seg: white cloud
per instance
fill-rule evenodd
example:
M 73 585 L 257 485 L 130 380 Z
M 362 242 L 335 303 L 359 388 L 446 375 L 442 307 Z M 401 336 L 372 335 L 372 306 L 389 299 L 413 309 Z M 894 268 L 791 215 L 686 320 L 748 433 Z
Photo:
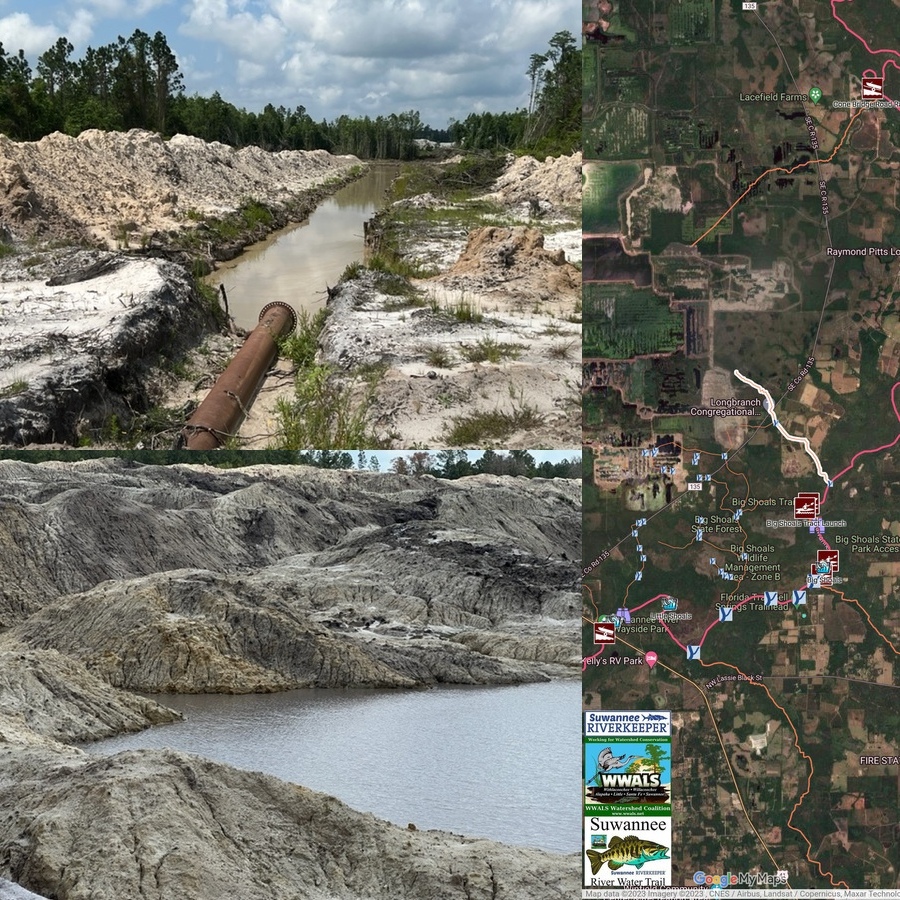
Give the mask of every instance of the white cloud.
M 530 54 L 544 51 L 552 34 L 565 28 L 577 36 L 581 11 L 568 0 L 367 0 L 366 4 L 357 0 L 188 0 L 179 34 L 224 47 L 219 67 L 223 74 L 218 83 L 203 80 L 202 91 L 214 84 L 227 100 L 256 110 L 266 103 L 304 104 L 315 118 L 334 118 L 343 113 L 376 115 L 418 108 L 424 121 L 441 127 L 449 116 L 464 117 L 473 109 L 512 110 L 527 104 L 528 82 L 526 71 Z M 212 68 L 205 58 L 194 67 L 199 71 Z
M 264 65 L 246 60 L 238 60 L 237 67 L 237 80 L 239 84 L 248 84 L 263 79 L 268 69 Z
M 269 65 L 279 61 L 283 55 L 287 31 L 279 19 L 268 12 L 258 15 L 240 8 L 233 10 L 228 0 L 193 0 L 188 18 L 179 29 L 180 33 L 204 40 L 220 42 L 232 50 L 237 60 L 246 60 Z
M 92 37 L 94 25 L 94 15 L 91 11 L 84 9 L 76 9 L 70 18 L 67 26 L 62 32 L 76 48 L 86 46 Z
M 60 29 L 53 25 L 39 25 L 31 20 L 30 16 L 26 13 L 15 12 L 0 19 L 0 40 L 5 51 L 11 55 L 17 54 L 19 49 L 24 50 L 25 55 L 34 66 L 37 57 L 41 55 L 55 43 L 62 33 Z

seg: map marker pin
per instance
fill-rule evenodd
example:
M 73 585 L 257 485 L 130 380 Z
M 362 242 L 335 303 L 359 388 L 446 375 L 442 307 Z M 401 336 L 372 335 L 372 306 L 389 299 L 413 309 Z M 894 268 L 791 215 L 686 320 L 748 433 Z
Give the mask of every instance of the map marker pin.
M 648 665 L 652 669 L 657 661 L 658 656 L 655 651 L 649 651 L 645 653 L 645 659 Z
M 812 87 L 809 91 L 809 96 L 813 103 L 816 104 L 822 99 L 823 93 L 819 87 Z

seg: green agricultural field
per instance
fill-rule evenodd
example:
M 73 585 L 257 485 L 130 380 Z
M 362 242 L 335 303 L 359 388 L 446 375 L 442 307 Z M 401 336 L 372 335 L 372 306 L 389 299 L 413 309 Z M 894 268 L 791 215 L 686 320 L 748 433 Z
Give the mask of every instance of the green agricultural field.
M 588 358 L 626 359 L 641 355 L 674 352 L 683 341 L 683 316 L 669 309 L 667 300 L 646 289 L 637 289 L 627 283 L 586 283 L 583 288 L 584 305 L 583 342 L 583 355 Z
M 600 66 L 598 56 L 599 48 L 588 43 L 583 49 L 582 56 L 582 102 L 584 110 L 590 110 L 596 101 L 598 96 Z
M 700 149 L 699 140 L 699 133 L 696 116 L 685 112 L 663 114 L 658 120 L 658 139 L 668 155 L 682 155 L 687 151 L 695 151 Z
M 611 104 L 603 106 L 594 118 L 586 121 L 583 128 L 586 158 L 620 160 L 645 158 L 650 152 L 650 113 L 645 107 L 620 104 Z
M 682 218 L 682 233 L 681 237 L 683 243 L 692 243 L 700 238 L 718 221 L 720 214 L 713 212 L 699 215 L 693 209 L 689 216 Z M 732 212 L 716 226 L 715 230 L 703 237 L 702 241 L 711 245 L 717 238 L 732 234 L 734 223 Z
M 673 0 L 665 6 L 669 19 L 669 28 L 670 38 L 673 45 L 681 45 L 713 41 L 715 26 L 715 0 Z
M 637 163 L 613 163 L 589 162 L 584 166 L 585 178 L 583 185 L 583 230 L 588 233 L 609 232 L 618 232 L 620 228 L 618 209 L 618 200 L 640 177 L 641 169 Z
M 603 67 L 601 77 L 601 95 L 604 101 L 612 103 L 645 104 L 649 101 L 649 76 L 645 73 L 631 69 L 620 69 Z

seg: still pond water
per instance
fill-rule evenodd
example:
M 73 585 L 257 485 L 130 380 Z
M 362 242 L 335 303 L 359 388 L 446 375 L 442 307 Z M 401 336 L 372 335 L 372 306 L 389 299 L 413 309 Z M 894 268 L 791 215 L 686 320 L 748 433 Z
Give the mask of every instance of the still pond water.
M 421 691 L 303 690 L 261 695 L 154 695 L 154 699 L 184 713 L 186 721 L 83 746 L 89 753 L 110 754 L 125 749 L 166 747 L 197 754 L 247 770 L 261 771 L 336 796 L 357 810 L 366 811 L 403 826 L 411 822 L 421 829 L 435 828 L 560 852 L 577 851 L 580 839 L 580 681 L 574 680 L 506 687 L 442 687 Z

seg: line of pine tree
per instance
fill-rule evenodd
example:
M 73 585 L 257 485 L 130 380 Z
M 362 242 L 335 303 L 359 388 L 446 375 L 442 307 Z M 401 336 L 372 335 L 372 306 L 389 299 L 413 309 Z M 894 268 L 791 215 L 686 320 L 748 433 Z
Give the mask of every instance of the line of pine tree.
M 532 150 L 543 153 L 570 152 L 580 145 L 581 55 L 570 32 L 557 32 L 545 54 L 533 54 L 526 73 L 531 81 L 529 108 L 512 112 L 472 114 L 462 121 L 451 121 L 447 129 L 435 129 L 423 123 L 415 110 L 371 118 L 342 115 L 334 121 L 316 122 L 301 104 L 292 109 L 268 104 L 260 113 L 248 112 L 224 100 L 217 91 L 210 96 L 186 95 L 177 61 L 161 31 L 151 36 L 137 29 L 131 36 L 98 48 L 88 47 L 81 59 L 73 59 L 74 46 L 63 36 L 38 58 L 34 71 L 21 50 L 13 56 L 0 45 L 0 132 L 16 140 L 34 140 L 56 131 L 76 135 L 91 127 L 110 131 L 141 128 L 169 136 L 178 132 L 239 147 L 253 145 L 269 150 L 298 149 L 325 149 L 334 153 L 351 153 L 365 159 L 410 159 L 416 156 L 415 138 L 457 142 L 466 149 Z

